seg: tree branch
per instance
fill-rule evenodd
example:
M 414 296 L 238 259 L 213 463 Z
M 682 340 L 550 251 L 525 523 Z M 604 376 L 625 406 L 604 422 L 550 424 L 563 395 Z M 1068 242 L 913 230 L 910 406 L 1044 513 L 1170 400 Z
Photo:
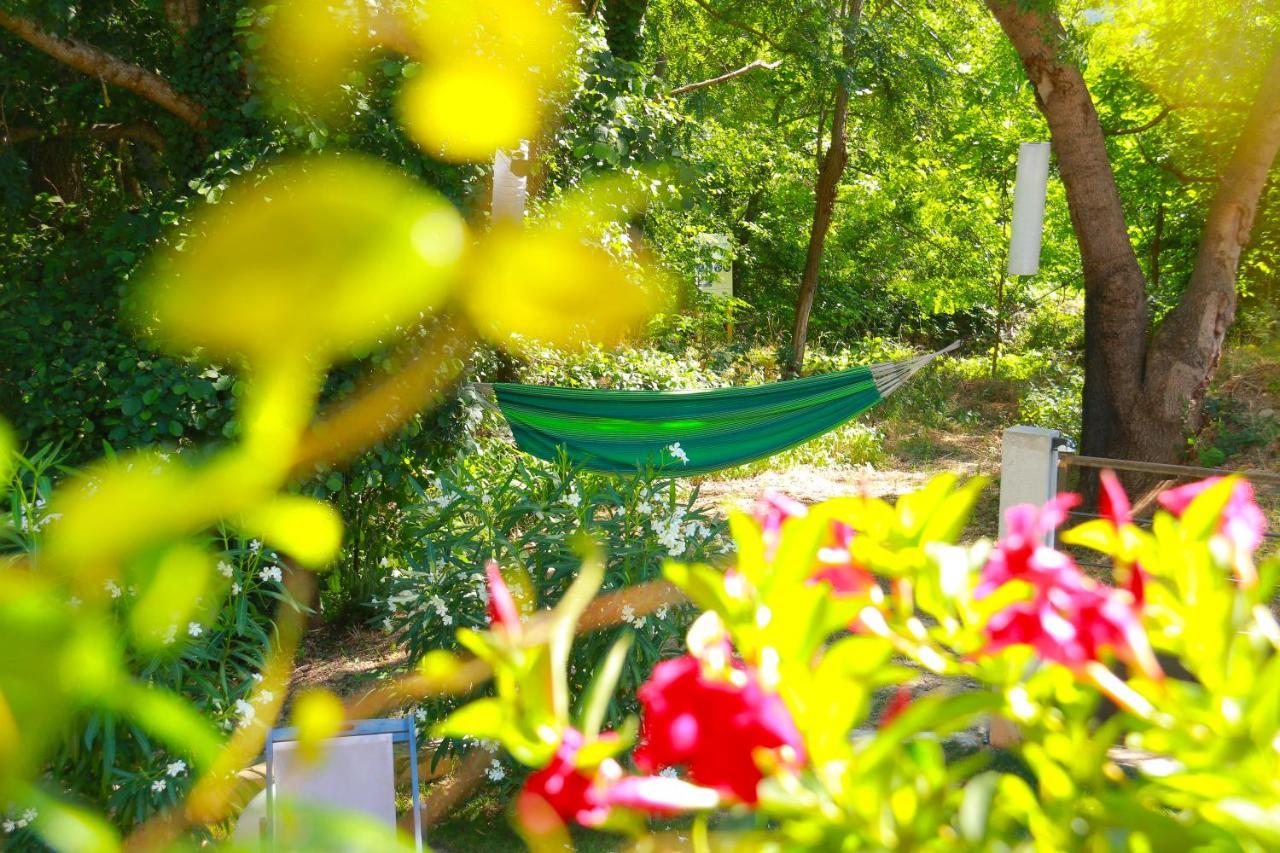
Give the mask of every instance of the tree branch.
M 778 52 L 792 56 L 794 52 L 783 47 L 766 33 L 736 19 L 726 16 L 715 9 L 705 0 L 693 0 L 693 2 L 701 8 L 711 17 L 725 24 L 748 34 L 764 42 Z
M 166 140 L 157 127 L 149 122 L 137 121 L 127 123 L 97 124 L 82 128 L 66 126 L 48 129 L 25 126 L 9 129 L 0 135 L 0 145 L 16 144 L 45 137 L 85 137 L 106 142 L 128 139 L 145 143 L 162 152 L 166 146 Z
M 1103 128 L 1103 134 L 1108 137 L 1138 134 L 1150 129 L 1156 126 L 1165 120 L 1175 108 L 1166 104 L 1154 118 L 1147 122 L 1138 125 L 1125 128 Z
M 768 62 L 762 59 L 757 59 L 742 67 L 708 79 L 678 87 L 669 91 L 668 95 L 680 95 L 737 78 L 757 69 L 773 70 L 780 66 L 782 61 L 778 60 Z
M 173 114 L 195 129 L 205 129 L 208 125 L 204 107 L 176 90 L 167 80 L 155 73 L 121 59 L 85 42 L 48 33 L 31 19 L 0 11 L 0 28 L 6 29 L 54 59 L 90 76 L 132 92 Z

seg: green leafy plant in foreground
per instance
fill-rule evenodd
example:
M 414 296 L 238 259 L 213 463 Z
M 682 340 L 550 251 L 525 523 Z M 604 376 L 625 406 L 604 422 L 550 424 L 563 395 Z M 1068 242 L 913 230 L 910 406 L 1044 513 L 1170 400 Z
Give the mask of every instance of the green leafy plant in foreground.
M 554 849 L 567 842 L 566 824 L 575 822 L 646 837 L 644 816 L 695 813 L 694 835 L 706 834 L 706 814 L 717 809 L 756 815 L 756 828 L 724 831 L 720 843 L 748 849 L 1239 849 L 1274 850 L 1280 802 L 1279 626 L 1271 609 L 1280 560 L 1255 561 L 1265 523 L 1247 482 L 1230 477 L 1166 491 L 1150 532 L 1135 527 L 1118 481 L 1106 475 L 1102 517 L 1063 533 L 1063 541 L 1102 552 L 1114 561 L 1118 588 L 1091 580 L 1065 555 L 1040 541 L 1063 522 L 1076 496 L 1010 510 L 1007 536 L 997 544 L 955 545 L 982 482 L 943 476 L 894 505 L 872 498 L 841 498 L 808 507 L 772 495 L 754 513 L 731 518 L 738 559 L 731 569 L 671 561 L 665 573 L 704 613 L 689 630 L 685 655 L 660 663 L 640 691 L 641 718 L 602 732 L 602 714 L 626 639 L 601 660 L 593 689 L 571 709 L 564 672 L 574 622 L 602 580 L 599 556 L 589 556 L 573 589 L 548 619 L 523 619 L 502 575 L 490 569 L 490 630 L 460 632 L 459 641 L 494 668 L 498 695 L 466 705 L 439 726 L 439 734 L 491 738 L 534 771 L 517 799 L 515 819 L 533 848 Z M 1017 720 L 1023 739 L 1015 750 L 1027 774 L 990 769 L 988 753 L 948 761 L 938 737 L 979 724 L 990 713 Z M 873 691 L 896 684 L 900 695 L 872 726 Z M 911 701 L 903 688 L 924 671 L 943 686 Z M 1128 771 L 1118 761 L 1119 746 L 1143 757 Z M 1156 655 L 1179 662 L 1178 676 L 1165 673 Z

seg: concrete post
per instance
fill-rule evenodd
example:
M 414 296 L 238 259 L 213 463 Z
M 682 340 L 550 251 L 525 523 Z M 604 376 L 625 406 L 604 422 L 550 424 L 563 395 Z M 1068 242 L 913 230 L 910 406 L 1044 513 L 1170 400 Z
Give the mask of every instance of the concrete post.
M 1060 431 L 1019 425 L 1009 428 L 1003 433 L 999 514 L 999 534 L 1002 538 L 1006 532 L 1005 513 L 1009 507 L 1028 503 L 1040 506 L 1057 494 L 1058 449 L 1065 443 Z M 1049 533 L 1048 545 L 1053 545 L 1053 534 Z
M 1005 513 L 1008 508 L 1020 504 L 1042 505 L 1057 494 L 1058 449 L 1067 443 L 1059 431 L 1019 425 L 1006 429 L 1003 435 L 999 514 L 999 534 L 1002 538 L 1006 533 Z M 1015 723 L 1001 716 L 993 716 L 988 723 L 988 743 L 995 748 L 1010 748 L 1020 741 L 1020 733 Z M 1053 546 L 1054 535 L 1052 531 L 1047 534 L 1047 544 Z

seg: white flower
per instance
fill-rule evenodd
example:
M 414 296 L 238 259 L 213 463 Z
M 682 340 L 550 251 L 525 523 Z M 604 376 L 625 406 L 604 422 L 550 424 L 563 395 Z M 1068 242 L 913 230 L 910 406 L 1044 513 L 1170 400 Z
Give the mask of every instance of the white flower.
M 385 617 L 382 623 L 384 630 L 389 632 L 393 630 L 393 626 L 392 621 L 389 617 Z
M 636 616 L 633 606 L 629 604 L 625 604 L 622 610 L 622 619 L 627 622 L 630 623 L 635 622 Z
M 154 781 L 151 785 L 151 790 L 156 793 L 163 792 L 167 787 L 167 783 L 164 779 Z
M 217 569 L 225 578 L 231 578 L 234 573 L 234 567 L 225 561 L 219 561 L 217 565 Z
M 500 781 L 505 778 L 505 771 L 498 759 L 493 759 L 486 771 L 486 775 L 490 780 L 495 782 Z
M 254 672 L 251 677 L 255 683 L 261 683 L 264 681 L 264 677 L 262 674 Z
M 187 767 L 184 760 L 179 760 L 169 763 L 166 767 L 166 775 L 170 777 L 175 777 L 186 771 Z
M 417 720 L 421 722 L 425 722 L 427 718 L 427 711 L 423 708 L 417 708 L 415 711 L 415 716 Z
M 273 580 L 277 582 L 282 582 L 282 569 L 278 566 L 273 565 L 263 567 L 259 573 L 259 576 L 262 581 L 268 581 Z
M 675 442 L 667 448 L 672 457 L 680 461 L 686 465 L 689 463 L 689 458 L 687 454 L 681 446 L 679 442 Z
M 176 640 L 177 624 L 170 624 L 162 638 L 163 645 L 172 645 Z
M 575 490 L 571 490 L 564 495 L 564 502 L 571 507 L 576 508 L 580 506 L 581 502 L 581 497 Z
M 21 818 L 16 821 L 16 827 L 20 829 L 24 828 L 28 825 L 29 821 Z
M 29 808 L 24 810 L 20 819 L 28 823 L 35 821 L 38 815 L 37 809 Z
M 234 710 L 240 717 L 240 726 L 246 726 L 252 722 L 256 715 L 256 709 L 248 702 L 243 699 L 237 699 L 234 705 Z
M 203 628 L 200 623 L 192 621 L 187 625 L 187 634 L 192 637 L 197 637 L 201 636 L 203 632 Z
M 676 779 L 679 775 L 675 767 L 666 767 L 659 771 L 658 775 L 669 778 Z
M 104 584 L 104 589 L 110 594 L 113 599 L 120 598 L 123 593 L 122 588 L 113 580 L 107 580 Z
M 248 546 L 251 552 L 258 552 L 261 548 L 262 543 L 258 540 L 254 539 L 249 542 Z
M 231 591 L 232 595 L 236 595 L 240 594 L 242 588 L 238 582 L 233 582 L 231 587 Z
M 257 704 L 264 705 L 273 701 L 274 695 L 272 691 L 266 690 L 262 690 L 253 701 Z
M 642 501 L 635 506 L 637 512 L 643 515 L 651 515 L 653 511 L 652 505 L 646 501 Z
M 3 823 L 3 828 L 6 833 L 13 833 L 16 828 L 16 823 L 12 820 L 5 820 Z

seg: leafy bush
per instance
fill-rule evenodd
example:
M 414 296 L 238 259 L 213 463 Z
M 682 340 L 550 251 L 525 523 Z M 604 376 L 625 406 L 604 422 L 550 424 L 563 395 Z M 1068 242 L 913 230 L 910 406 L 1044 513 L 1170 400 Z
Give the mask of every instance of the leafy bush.
M 487 625 L 485 564 L 495 560 L 527 579 L 525 607 L 540 608 L 556 605 L 576 576 L 581 549 L 574 544 L 584 535 L 608 544 L 603 589 L 620 589 L 659 578 L 665 559 L 721 560 L 727 545 L 723 523 L 698 504 L 698 490 L 682 491 L 673 480 L 644 475 L 621 477 L 590 475 L 563 463 L 554 465 L 492 447 L 489 453 L 466 457 L 419 490 L 419 501 L 407 509 L 398 554 L 389 558 L 381 624 L 398 634 L 414 662 L 433 650 L 456 649 L 456 630 Z M 622 629 L 635 635 L 608 718 L 618 722 L 635 709 L 634 692 L 655 661 L 675 650 L 691 616 L 687 607 L 673 607 L 623 620 L 628 624 L 597 634 L 578 647 L 570 664 L 570 686 L 575 696 L 583 690 L 602 652 Z

